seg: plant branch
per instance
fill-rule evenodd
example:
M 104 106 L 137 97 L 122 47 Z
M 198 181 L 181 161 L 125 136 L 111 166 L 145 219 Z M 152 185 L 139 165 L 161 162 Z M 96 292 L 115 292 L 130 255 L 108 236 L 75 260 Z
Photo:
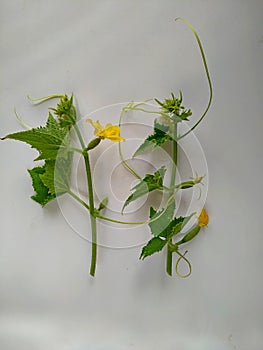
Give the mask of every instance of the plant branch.
M 78 202 L 84 206 L 85 208 L 89 210 L 90 208 L 88 204 L 80 198 L 80 197 L 70 190 L 69 189 L 68 194 Z
M 173 188 L 175 185 L 176 174 L 177 166 L 177 155 L 178 151 L 177 140 L 177 123 L 174 123 L 173 128 L 173 137 L 172 146 L 173 144 L 172 155 L 173 159 L 172 160 L 172 168 L 170 184 L 170 189 L 171 187 L 170 193 L 173 193 Z M 166 264 L 166 271 L 168 275 L 172 276 L 172 259 L 173 253 L 170 248 L 169 244 L 167 245 Z M 172 244 L 172 237 L 170 240 Z

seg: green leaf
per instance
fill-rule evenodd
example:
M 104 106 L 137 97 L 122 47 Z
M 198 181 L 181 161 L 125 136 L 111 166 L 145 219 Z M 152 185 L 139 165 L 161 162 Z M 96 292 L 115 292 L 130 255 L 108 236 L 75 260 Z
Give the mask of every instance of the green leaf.
M 159 217 L 157 219 L 149 223 L 149 226 L 153 235 L 157 237 L 157 236 L 162 237 L 166 237 L 167 235 L 167 231 L 169 232 L 170 231 L 170 227 L 169 227 L 173 219 L 173 217 L 175 209 L 175 201 L 173 200 L 171 204 L 165 209 L 165 208 L 158 212 L 153 209 L 151 206 L 150 211 L 150 218 L 151 220 L 157 217 Z
M 175 201 L 173 201 L 167 208 L 157 212 L 151 206 L 150 211 L 150 219 L 158 218 L 157 219 L 149 223 L 149 226 L 153 235 L 157 237 L 166 238 L 170 238 L 180 232 L 194 214 L 190 215 L 191 216 L 185 217 L 173 218 L 175 207 Z
M 153 174 L 146 174 L 146 176 L 133 188 L 132 189 L 133 193 L 128 197 L 123 206 L 122 211 L 123 213 L 124 208 L 133 201 L 146 194 L 156 189 L 162 189 L 163 187 L 163 178 L 166 171 L 165 167 L 164 166 L 159 169 Z
M 44 185 L 43 180 L 42 182 L 41 175 L 45 174 L 46 169 L 46 165 L 45 165 L 41 167 L 36 167 L 28 171 L 32 179 L 32 184 L 36 194 L 31 197 L 34 200 L 43 206 L 55 198 L 55 194 L 50 194 L 48 187 Z
M 180 232 L 186 224 L 194 214 L 187 217 L 181 217 L 172 219 L 174 211 L 175 205 L 174 200 L 167 208 L 162 210 L 159 212 L 155 211 L 152 207 L 150 210 L 150 219 L 151 219 L 162 214 L 158 219 L 150 223 L 149 224 L 152 233 L 155 237 L 150 240 L 147 245 L 143 247 L 140 258 L 142 259 L 153 254 L 162 250 L 172 237 Z M 180 244 L 185 242 L 186 237 L 183 242 L 180 241 Z M 188 235 L 187 238 L 189 240 L 190 235 Z
M 55 160 L 60 149 L 60 156 L 63 156 L 63 153 L 67 158 L 69 143 L 69 139 L 68 135 L 69 129 L 61 127 L 59 122 L 50 113 L 47 121 L 46 126 L 42 127 L 34 128 L 30 130 L 19 132 L 12 134 L 7 135 L 4 139 L 13 139 L 28 143 L 33 148 L 37 149 L 40 154 L 36 160 L 46 159 L 49 160 Z
M 70 152 L 67 159 L 58 156 L 57 161 L 51 160 L 46 161 L 46 166 L 45 170 L 46 170 L 44 174 L 40 175 L 40 177 L 44 184 L 48 189 L 50 194 L 57 196 L 59 196 L 69 191 L 70 187 L 71 172 L 73 155 Z
M 140 154 L 149 149 L 153 150 L 152 151 L 156 148 L 161 146 L 162 145 L 167 141 L 172 140 L 172 139 L 168 132 L 169 132 L 169 126 L 158 123 L 157 119 L 155 119 L 154 124 L 154 132 L 152 135 L 148 136 L 144 142 L 136 151 L 133 156 L 134 157 Z
M 68 192 L 70 187 L 71 169 L 73 155 L 70 153 L 67 159 L 62 158 L 58 157 L 56 161 L 52 160 L 47 160 L 42 167 L 36 167 L 27 171 L 30 173 L 32 180 L 32 184 L 36 194 L 31 197 L 34 200 L 39 203 L 43 206 L 53 199 Z
M 170 227 L 170 231 L 166 237 L 169 238 L 173 237 L 174 236 L 180 232 L 190 219 L 194 214 L 191 215 L 187 217 L 182 217 L 182 216 L 178 218 L 174 218 L 174 219 L 171 223 Z
M 151 207 L 150 210 L 150 221 L 157 217 L 157 219 L 149 223 L 149 226 L 153 235 L 157 237 L 166 238 L 170 238 L 180 232 L 194 214 L 186 217 L 173 218 L 174 213 L 175 209 L 175 201 L 173 200 L 167 207 L 158 212 Z
M 148 242 L 146 246 L 143 247 L 140 257 L 142 260 L 151 255 L 162 250 L 167 243 L 167 241 L 166 239 L 162 239 L 159 237 L 154 237 Z

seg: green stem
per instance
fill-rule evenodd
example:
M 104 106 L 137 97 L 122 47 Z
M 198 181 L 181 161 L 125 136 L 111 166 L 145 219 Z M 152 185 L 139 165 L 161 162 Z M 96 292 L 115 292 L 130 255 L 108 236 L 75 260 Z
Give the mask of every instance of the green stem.
M 68 192 L 69 195 L 81 204 L 87 209 L 89 210 L 90 208 L 88 204 L 80 198 L 80 197 L 70 190 Z
M 172 170 L 171 174 L 170 187 L 171 187 L 175 186 L 175 182 L 177 166 L 177 155 L 178 151 L 177 140 L 177 124 L 175 123 L 174 127 L 173 136 L 172 147 L 173 147 L 172 151 L 173 159 Z
M 85 144 L 80 131 L 77 125 L 75 123 L 74 128 L 75 130 L 81 145 L 83 149 L 82 153 L 84 158 L 85 164 L 86 173 L 88 185 L 89 204 L 90 218 L 91 222 L 92 238 L 92 252 L 90 270 L 90 275 L 93 276 L 95 275 L 96 266 L 97 254 L 97 234 L 96 219 L 94 203 L 93 189 L 92 180 L 91 169 L 90 164 L 89 155 L 87 151 L 85 151 Z
M 78 148 L 72 147 L 70 147 L 69 150 L 75 152 L 82 154 L 83 152 L 83 150 Z
M 96 268 L 97 254 L 97 233 L 96 220 L 95 216 L 94 216 L 90 213 L 91 222 L 92 234 L 92 253 L 90 269 L 90 275 L 94 277 Z
M 157 220 L 164 214 L 167 208 L 170 204 L 170 203 L 173 199 L 174 195 L 170 196 L 166 203 L 164 207 L 164 210 L 158 215 L 152 219 L 145 221 L 137 221 L 139 222 L 131 221 L 123 221 L 117 220 L 103 216 L 97 213 L 95 208 L 94 212 L 94 216 L 97 218 L 107 221 L 120 224 L 135 225 L 141 225 L 148 224 Z M 78 202 L 87 209 L 90 210 L 90 209 L 89 205 L 78 196 L 73 191 L 69 190 L 68 193 L 71 196 Z
M 93 190 L 91 171 L 90 162 L 88 152 L 84 152 L 83 154 L 84 158 L 86 171 L 88 186 L 89 204 L 90 218 L 91 222 L 92 238 L 92 252 L 90 270 L 90 275 L 93 276 L 95 275 L 96 266 L 97 254 L 97 233 L 96 220 L 94 203 Z
M 174 198 L 174 194 L 175 196 L 174 192 L 168 199 L 163 209 L 159 215 L 153 216 L 155 217 L 151 219 L 143 222 L 127 222 L 116 220 L 106 217 L 96 214 L 96 217 L 104 220 L 116 223 L 125 224 L 134 224 L 139 225 L 148 224 L 157 220 L 163 215 L 165 214 L 166 210 L 171 203 L 171 202 Z
M 122 221 L 113 219 L 100 215 L 96 215 L 96 217 L 101 219 L 107 221 L 120 224 L 135 225 L 142 225 L 147 223 L 147 221 L 145 222 L 146 221 L 136 222 Z
M 86 147 L 82 136 L 79 128 L 77 124 L 74 124 L 74 128 L 80 142 L 82 148 L 85 149 L 85 147 Z
M 172 276 L 172 255 L 173 253 L 170 248 L 169 243 L 167 246 L 166 261 L 166 271 L 169 276 Z
M 175 184 L 176 173 L 177 165 L 177 155 L 178 151 L 177 142 L 177 124 L 175 123 L 174 125 L 172 147 L 173 147 L 172 152 L 173 159 L 171 177 L 170 183 L 170 187 L 171 189 Z M 173 253 L 170 248 L 169 243 L 167 246 L 166 265 L 166 271 L 168 275 L 172 276 L 172 259 Z M 173 192 L 172 188 L 170 194 L 171 193 L 174 193 Z M 170 238 L 172 244 L 172 237 L 171 239 Z

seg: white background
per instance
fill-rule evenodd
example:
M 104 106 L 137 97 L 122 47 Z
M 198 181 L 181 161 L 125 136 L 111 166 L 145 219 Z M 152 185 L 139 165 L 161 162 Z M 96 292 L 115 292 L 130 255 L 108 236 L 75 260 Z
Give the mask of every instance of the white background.
M 204 234 L 191 243 L 190 251 L 194 274 L 189 278 L 167 277 L 164 270 L 165 255 L 159 254 L 143 262 L 138 260 L 140 246 L 123 249 L 100 248 L 96 278 L 88 276 L 91 244 L 76 235 L 55 202 L 43 209 L 29 198 L 32 193 L 31 182 L 25 169 L 32 167 L 36 153 L 24 144 L 11 141 L 0 142 L 1 165 L 0 306 L 0 348 L 4 350 L 82 350 L 86 349 L 191 350 L 261 350 L 263 345 L 262 268 L 262 160 L 263 138 L 262 104 L 263 4 L 262 0 L 197 0 L 185 1 L 173 0 L 129 1 L 125 0 L 83 1 L 65 1 L 1 0 L 0 5 L 0 63 L 1 85 L 0 106 L 1 136 L 21 129 L 14 117 L 14 106 L 27 123 L 36 126 L 45 121 L 47 105 L 32 108 L 26 99 L 27 94 L 38 97 L 54 93 L 75 93 L 81 114 L 85 116 L 95 109 L 111 104 L 154 97 L 163 98 L 180 89 L 184 92 L 185 105 L 191 107 L 195 118 L 203 111 L 208 98 L 208 88 L 197 46 L 192 34 L 186 26 L 173 20 L 179 16 L 188 19 L 197 29 L 205 48 L 214 88 L 214 101 L 208 116 L 195 133 L 204 149 L 209 169 L 209 189 L 206 205 L 210 215 L 210 223 Z M 84 231 L 88 226 L 86 215 L 78 205 L 70 201 L 71 211 L 80 213 Z M 109 121 L 117 122 L 111 114 Z

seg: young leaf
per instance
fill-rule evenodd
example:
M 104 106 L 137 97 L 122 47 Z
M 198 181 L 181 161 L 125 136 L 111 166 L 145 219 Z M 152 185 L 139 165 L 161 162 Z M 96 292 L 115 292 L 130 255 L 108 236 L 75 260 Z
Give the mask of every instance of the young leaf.
M 187 118 L 192 115 L 192 113 L 190 109 L 186 110 L 184 110 L 179 116 L 179 121 L 178 119 L 179 123 L 181 121 L 187 120 L 186 121 L 190 120 Z
M 172 140 L 171 136 L 168 134 L 169 130 L 169 126 L 158 123 L 157 119 L 155 119 L 154 124 L 154 132 L 152 135 L 148 136 L 144 142 L 136 151 L 133 156 L 134 157 L 138 155 L 151 148 L 152 151 L 159 146 L 159 147 L 167 141 Z
M 145 194 L 150 192 L 156 189 L 162 189 L 163 187 L 163 178 L 166 170 L 164 166 L 159 169 L 153 174 L 146 174 L 146 176 L 133 188 L 132 189 L 133 193 L 128 197 L 123 206 L 122 211 L 123 213 L 124 208 L 133 201 L 137 199 Z
M 140 257 L 142 260 L 151 255 L 162 250 L 167 243 L 167 241 L 166 239 L 162 239 L 159 237 L 154 237 L 148 242 L 146 246 L 143 247 Z
M 161 106 L 161 109 L 162 111 L 178 115 L 180 114 L 180 111 L 185 107 L 181 106 L 181 105 L 183 97 L 182 98 L 182 93 L 180 90 L 180 97 L 178 98 L 177 99 L 173 93 L 171 93 L 171 98 L 168 98 L 161 102 L 157 99 L 155 97 L 155 101 Z
M 42 182 L 41 175 L 45 174 L 46 169 L 46 165 L 45 165 L 41 167 L 36 167 L 28 171 L 32 179 L 32 184 L 36 194 L 31 197 L 34 200 L 43 206 L 45 205 L 53 199 L 55 198 L 55 195 L 50 193 L 48 187 L 44 185 L 43 180 Z
M 57 115 L 59 123 L 61 127 L 69 127 L 69 128 L 76 123 L 76 110 L 73 104 L 73 93 L 70 98 L 66 95 L 65 95 L 61 98 L 59 103 L 58 103 L 56 108 L 50 108 L 50 110 L 53 110 L 55 115 Z
M 98 209 L 98 211 L 105 209 L 107 205 L 109 200 L 108 197 L 105 197 L 100 203 Z
M 161 110 L 165 113 L 169 113 L 170 114 L 173 121 L 175 123 L 181 122 L 185 120 L 188 121 L 188 117 L 192 115 L 192 113 L 190 109 L 186 109 L 184 108 L 186 107 L 182 106 L 182 102 L 183 96 L 182 98 L 182 93 L 180 90 L 180 97 L 178 98 L 177 99 L 173 93 L 171 93 L 171 98 L 165 99 L 164 102 L 161 102 L 157 99 L 154 100 L 161 106 Z
M 67 156 L 68 152 L 69 141 L 68 134 L 69 129 L 61 127 L 59 122 L 49 113 L 49 116 L 46 125 L 47 126 L 35 128 L 28 130 L 7 135 L 4 139 L 13 139 L 28 143 L 33 148 L 37 149 L 40 154 L 36 160 L 46 159 L 49 160 L 55 160 L 57 156 L 59 150 L 61 149 L 61 156 L 64 154 Z M 63 153 L 64 149 L 65 153 Z

